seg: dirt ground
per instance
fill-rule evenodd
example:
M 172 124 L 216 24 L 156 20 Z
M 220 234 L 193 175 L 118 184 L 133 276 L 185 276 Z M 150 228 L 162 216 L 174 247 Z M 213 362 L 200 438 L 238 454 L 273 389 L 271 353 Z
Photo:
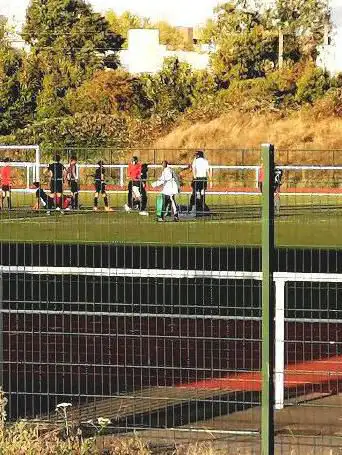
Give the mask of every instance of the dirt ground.
M 305 401 L 289 402 L 283 410 L 276 411 L 275 418 L 275 453 L 287 455 L 333 455 L 342 454 L 342 395 L 327 396 L 323 397 L 313 393 L 312 397 L 305 397 Z M 261 408 L 255 408 L 191 425 L 191 426 L 168 430 L 151 430 L 139 432 L 140 436 L 155 448 L 156 452 L 163 453 L 173 445 L 182 446 L 192 442 L 200 447 L 204 445 L 212 447 L 214 453 L 237 454 L 241 455 L 260 454 L 260 438 L 259 434 L 261 417 Z

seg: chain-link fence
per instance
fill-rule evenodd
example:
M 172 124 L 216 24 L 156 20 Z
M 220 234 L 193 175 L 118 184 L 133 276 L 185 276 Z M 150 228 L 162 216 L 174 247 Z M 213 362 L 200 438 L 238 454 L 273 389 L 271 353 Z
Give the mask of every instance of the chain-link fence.
M 3 386 L 9 398 L 8 419 L 25 418 L 54 423 L 60 418 L 55 408 L 64 403 L 72 425 L 80 426 L 85 434 L 96 433 L 98 418 L 108 419 L 105 432 L 124 433 L 136 430 L 142 438 L 154 441 L 210 440 L 215 445 L 229 444 L 233 453 L 259 453 L 261 388 L 261 202 L 262 164 L 259 151 L 205 152 L 211 165 L 255 167 L 259 172 L 239 170 L 219 168 L 217 172 L 227 172 L 224 177 L 207 189 L 206 200 L 209 212 L 189 215 L 189 202 L 192 190 L 190 173 L 188 189 L 177 196 L 179 206 L 185 206 L 183 217 L 176 224 L 167 213 L 162 222 L 156 221 L 156 193 L 149 193 L 149 217 L 122 209 L 127 199 L 126 190 L 113 190 L 111 197 L 112 212 L 92 211 L 92 193 L 80 195 L 81 209 L 62 212 L 30 209 L 36 193 L 13 193 L 14 208 L 8 210 L 5 203 L 0 216 L 2 333 L 0 348 L 3 370 Z M 340 384 L 342 377 L 342 315 L 340 311 L 342 271 L 340 224 L 342 209 L 342 193 L 338 185 L 342 152 L 285 152 L 276 153 L 276 164 L 283 168 L 280 183 L 275 186 L 277 205 L 276 227 L 275 318 L 276 441 L 278 453 L 338 453 L 341 409 Z M 174 151 L 178 165 L 187 164 L 180 151 Z M 159 163 L 164 152 L 154 151 L 153 161 Z M 109 164 L 125 164 L 131 154 L 121 161 Z

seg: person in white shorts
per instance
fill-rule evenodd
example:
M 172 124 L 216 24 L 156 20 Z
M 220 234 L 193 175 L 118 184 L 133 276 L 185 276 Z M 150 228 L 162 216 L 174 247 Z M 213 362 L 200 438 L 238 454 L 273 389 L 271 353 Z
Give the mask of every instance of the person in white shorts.
M 158 218 L 158 221 L 164 221 L 166 215 L 171 208 L 175 222 L 179 222 L 178 209 L 175 199 L 175 197 L 179 192 L 179 188 L 172 169 L 166 160 L 162 161 L 163 171 L 160 177 L 156 182 L 152 183 L 152 188 L 163 186 L 161 193 L 163 194 L 164 200 L 163 204 L 162 217 Z

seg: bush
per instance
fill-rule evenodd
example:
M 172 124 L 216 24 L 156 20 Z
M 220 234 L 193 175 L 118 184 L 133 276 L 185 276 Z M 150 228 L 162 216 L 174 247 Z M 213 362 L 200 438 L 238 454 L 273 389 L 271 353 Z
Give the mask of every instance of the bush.
M 253 112 L 258 111 L 267 111 L 289 107 L 293 102 L 292 98 L 296 90 L 295 77 L 293 68 L 286 68 L 283 70 L 269 73 L 266 77 L 246 80 L 233 81 L 230 85 L 228 89 L 219 91 L 216 97 L 216 103 L 220 106 L 223 111 L 234 109 L 241 111 Z
M 68 93 L 66 97 L 66 103 L 71 113 L 92 113 L 113 115 L 119 112 L 130 111 L 133 101 L 133 87 L 131 75 L 122 70 L 103 70 L 95 73 L 91 79 L 83 83 L 79 88 Z
M 29 127 L 25 129 L 17 131 L 15 135 L 0 137 L 0 143 L 28 144 L 39 144 L 43 149 L 75 147 L 94 148 L 107 146 L 119 149 L 142 146 L 141 144 L 148 144 L 161 134 L 161 131 L 165 131 L 163 123 L 157 118 L 152 118 L 148 120 L 135 119 L 124 115 L 84 114 L 76 114 L 72 116 L 48 119 L 44 121 L 34 123 Z
M 215 81 L 212 75 L 206 71 L 193 71 L 189 64 L 181 62 L 176 58 L 171 58 L 166 60 L 162 69 L 158 74 L 141 76 L 135 83 L 135 92 L 134 113 L 141 118 L 149 118 L 155 116 L 162 118 L 164 123 L 167 124 L 174 121 L 189 108 L 199 99 L 207 96 L 216 89 Z
M 331 84 L 329 76 L 325 71 L 317 67 L 313 62 L 309 62 L 304 68 L 302 73 L 297 81 L 297 91 L 295 99 L 300 103 L 312 103 L 316 100 L 324 95 L 330 87 Z
M 315 102 L 313 109 L 310 109 L 311 115 L 313 114 L 316 118 L 325 117 L 329 117 L 333 116 L 338 117 L 342 117 L 342 88 L 331 88 L 325 95 L 325 96 Z

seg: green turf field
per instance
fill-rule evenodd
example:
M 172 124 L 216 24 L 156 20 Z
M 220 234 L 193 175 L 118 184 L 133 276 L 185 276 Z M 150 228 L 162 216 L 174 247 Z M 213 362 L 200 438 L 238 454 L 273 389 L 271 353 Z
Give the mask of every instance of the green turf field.
M 212 209 L 212 216 L 204 219 L 182 221 L 178 223 L 169 222 L 157 223 L 153 212 L 154 196 L 150 198 L 150 217 L 143 217 L 136 213 L 125 213 L 122 208 L 125 196 L 116 194 L 111 196 L 111 204 L 115 211 L 106 214 L 103 210 L 96 213 L 91 211 L 91 195 L 82 195 L 81 203 L 84 208 L 78 212 L 53 213 L 48 217 L 45 212 L 35 213 L 29 209 L 33 202 L 33 195 L 14 195 L 13 200 L 14 209 L 10 211 L 4 210 L 0 213 L 0 241 L 23 242 L 71 242 L 75 243 L 94 242 L 110 242 L 148 244 L 183 245 L 260 245 L 261 235 L 261 213 L 259 196 L 208 196 L 208 204 Z M 276 241 L 278 246 L 319 247 L 342 247 L 340 228 L 342 221 L 342 196 L 309 196 L 282 196 L 281 213 L 276 222 Z M 186 197 L 182 195 L 180 203 L 186 203 Z

